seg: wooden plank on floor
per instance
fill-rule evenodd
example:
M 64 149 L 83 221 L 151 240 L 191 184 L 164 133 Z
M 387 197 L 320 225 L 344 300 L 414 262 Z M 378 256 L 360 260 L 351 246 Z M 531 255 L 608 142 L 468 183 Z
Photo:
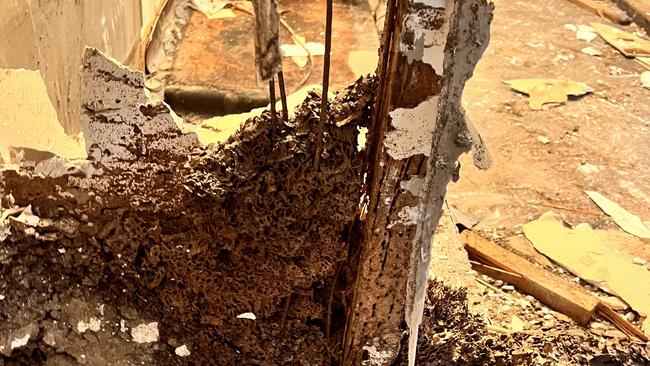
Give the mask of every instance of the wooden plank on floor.
M 568 316 L 582 325 L 587 325 L 594 315 L 599 300 L 577 285 L 558 277 L 523 258 L 507 250 L 469 230 L 465 230 L 460 234 L 466 249 L 470 255 L 475 257 L 487 265 L 511 273 L 502 280 L 510 282 L 521 291 L 536 298 L 555 310 Z M 500 274 L 496 271 L 491 271 L 486 275 L 495 276 Z
M 553 309 L 568 316 L 581 325 L 587 325 L 596 314 L 605 318 L 630 337 L 636 337 L 645 342 L 649 341 L 642 331 L 619 315 L 606 304 L 602 302 L 596 297 L 588 293 L 586 289 L 570 281 L 564 279 L 548 271 L 469 230 L 465 230 L 459 235 L 469 255 L 483 264 L 474 263 L 473 268 L 479 272 L 489 276 L 512 284 L 520 291 L 532 296 Z

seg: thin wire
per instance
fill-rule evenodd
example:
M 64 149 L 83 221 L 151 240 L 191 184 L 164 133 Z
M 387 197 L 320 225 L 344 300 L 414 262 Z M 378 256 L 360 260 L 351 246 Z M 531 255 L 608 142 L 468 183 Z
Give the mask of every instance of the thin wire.
M 328 99 L 329 77 L 331 55 L 332 31 L 333 5 L 333 0 L 327 0 L 326 19 L 325 42 L 324 67 L 323 72 L 323 85 L 321 99 L 321 105 L 320 122 L 317 131 L 317 140 L 315 161 L 314 163 L 315 169 L 318 169 L 323 146 L 323 131 L 328 118 Z
M 288 107 L 287 96 L 285 86 L 283 71 L 280 71 L 278 74 L 279 86 L 282 104 L 283 111 L 283 115 L 282 115 L 284 122 L 288 122 Z
M 274 78 L 270 78 L 269 83 L 270 105 L 271 114 L 272 128 L 275 129 L 277 125 L 277 121 L 275 104 L 276 102 L 275 89 L 275 85 Z

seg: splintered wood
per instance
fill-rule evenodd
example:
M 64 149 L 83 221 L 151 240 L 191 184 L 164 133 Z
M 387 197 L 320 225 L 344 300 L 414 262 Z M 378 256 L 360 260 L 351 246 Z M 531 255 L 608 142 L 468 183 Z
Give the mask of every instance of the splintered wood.
M 458 157 L 481 142 L 467 125 L 460 102 L 463 89 L 489 41 L 489 27 L 493 5 L 485 0 L 417 2 L 402 0 L 389 0 L 387 7 L 378 75 L 379 84 L 373 119 L 369 131 L 366 166 L 369 201 L 352 302 L 349 308 L 344 344 L 343 365 L 390 365 L 398 355 L 404 332 L 409 332 L 408 355 L 410 366 L 415 363 L 418 330 L 422 319 L 430 258 L 430 248 L 433 232 L 440 218 L 447 184 L 455 177 Z M 403 189 L 401 184 L 407 181 L 420 183 L 408 185 L 411 189 Z
M 565 280 L 488 240 L 467 229 L 460 234 L 463 243 L 470 256 L 482 264 L 474 264 L 474 269 L 493 278 L 502 280 L 512 284 L 522 292 L 532 296 L 553 309 L 568 316 L 581 325 L 587 325 L 597 314 L 606 318 L 627 335 L 636 337 L 644 341 L 649 340 L 640 330 L 620 316 L 608 305 L 589 293 L 579 285 Z
M 472 231 L 466 230 L 460 234 L 466 249 L 470 255 L 488 267 L 477 266 L 477 270 L 483 272 L 491 277 L 501 279 L 513 284 L 520 290 L 535 297 L 552 308 L 570 317 L 580 324 L 585 325 L 592 319 L 599 301 L 580 287 L 558 278 L 547 271 L 538 267 L 519 256 L 483 238 Z
M 253 0 L 253 4 L 255 17 L 255 60 L 257 72 L 257 80 L 260 84 L 273 78 L 276 74 L 282 70 L 279 37 L 279 18 L 275 0 Z

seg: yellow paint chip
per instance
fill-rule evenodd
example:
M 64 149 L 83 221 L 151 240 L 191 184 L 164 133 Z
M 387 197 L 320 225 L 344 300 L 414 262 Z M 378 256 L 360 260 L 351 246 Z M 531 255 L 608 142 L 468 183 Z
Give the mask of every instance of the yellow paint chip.
M 650 272 L 644 268 L 635 264 L 615 249 L 627 245 L 613 243 L 614 236 L 605 231 L 594 230 L 587 224 L 581 224 L 573 228 L 566 226 L 560 216 L 553 212 L 547 212 L 538 219 L 523 225 L 523 231 L 527 238 L 532 242 L 536 249 L 576 275 L 587 281 L 620 297 L 641 315 L 646 316 L 650 315 Z
M 516 80 L 503 81 L 513 89 L 521 93 L 529 95 L 529 107 L 533 110 L 538 110 L 543 109 L 544 105 L 549 104 L 562 104 L 568 101 L 568 96 L 581 96 L 594 90 L 584 83 L 574 81 L 558 79 L 518 79 Z
M 87 157 L 84 140 L 81 134 L 76 136 L 67 136 L 58 119 L 55 109 L 48 96 L 45 84 L 39 71 L 19 69 L 0 69 L 0 152 L 5 163 L 9 163 L 7 153 L 8 147 L 27 148 L 42 151 L 47 151 L 62 157 L 70 159 L 83 159 Z
M 191 4 L 193 8 L 205 15 L 209 19 L 215 19 L 232 18 L 237 16 L 231 8 L 230 5 L 234 2 L 228 1 L 218 0 L 214 1 L 208 0 L 193 0 Z
M 640 238 L 650 238 L 650 230 L 645 226 L 640 217 L 637 216 L 631 213 L 616 203 L 610 200 L 598 192 L 590 191 L 585 191 L 585 192 L 595 204 L 599 206 L 603 211 L 613 219 L 615 223 L 625 231 Z
M 650 41 L 637 36 L 631 33 L 627 32 L 615 27 L 599 23 L 591 23 L 592 26 L 601 37 L 608 43 L 628 57 L 633 57 L 637 56 L 646 57 L 650 57 Z
M 511 320 L 511 329 L 516 332 L 520 332 L 524 330 L 525 326 L 525 322 L 515 315 L 512 315 Z
M 378 62 L 378 55 L 376 51 L 369 51 L 362 50 L 358 51 L 353 51 L 348 54 L 348 64 L 350 68 L 356 77 L 363 76 L 370 74 L 374 74 L 376 70 Z

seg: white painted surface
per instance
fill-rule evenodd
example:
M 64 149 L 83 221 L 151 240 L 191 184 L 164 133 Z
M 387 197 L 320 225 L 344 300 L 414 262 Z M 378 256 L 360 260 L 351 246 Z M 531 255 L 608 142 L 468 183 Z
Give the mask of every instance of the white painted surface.
M 438 96 L 434 96 L 412 109 L 399 108 L 391 112 L 392 124 L 395 129 L 386 133 L 384 144 L 388 151 L 388 154 L 394 159 L 405 159 L 420 153 L 429 157 L 432 141 L 432 134 L 437 113 L 437 108 Z

